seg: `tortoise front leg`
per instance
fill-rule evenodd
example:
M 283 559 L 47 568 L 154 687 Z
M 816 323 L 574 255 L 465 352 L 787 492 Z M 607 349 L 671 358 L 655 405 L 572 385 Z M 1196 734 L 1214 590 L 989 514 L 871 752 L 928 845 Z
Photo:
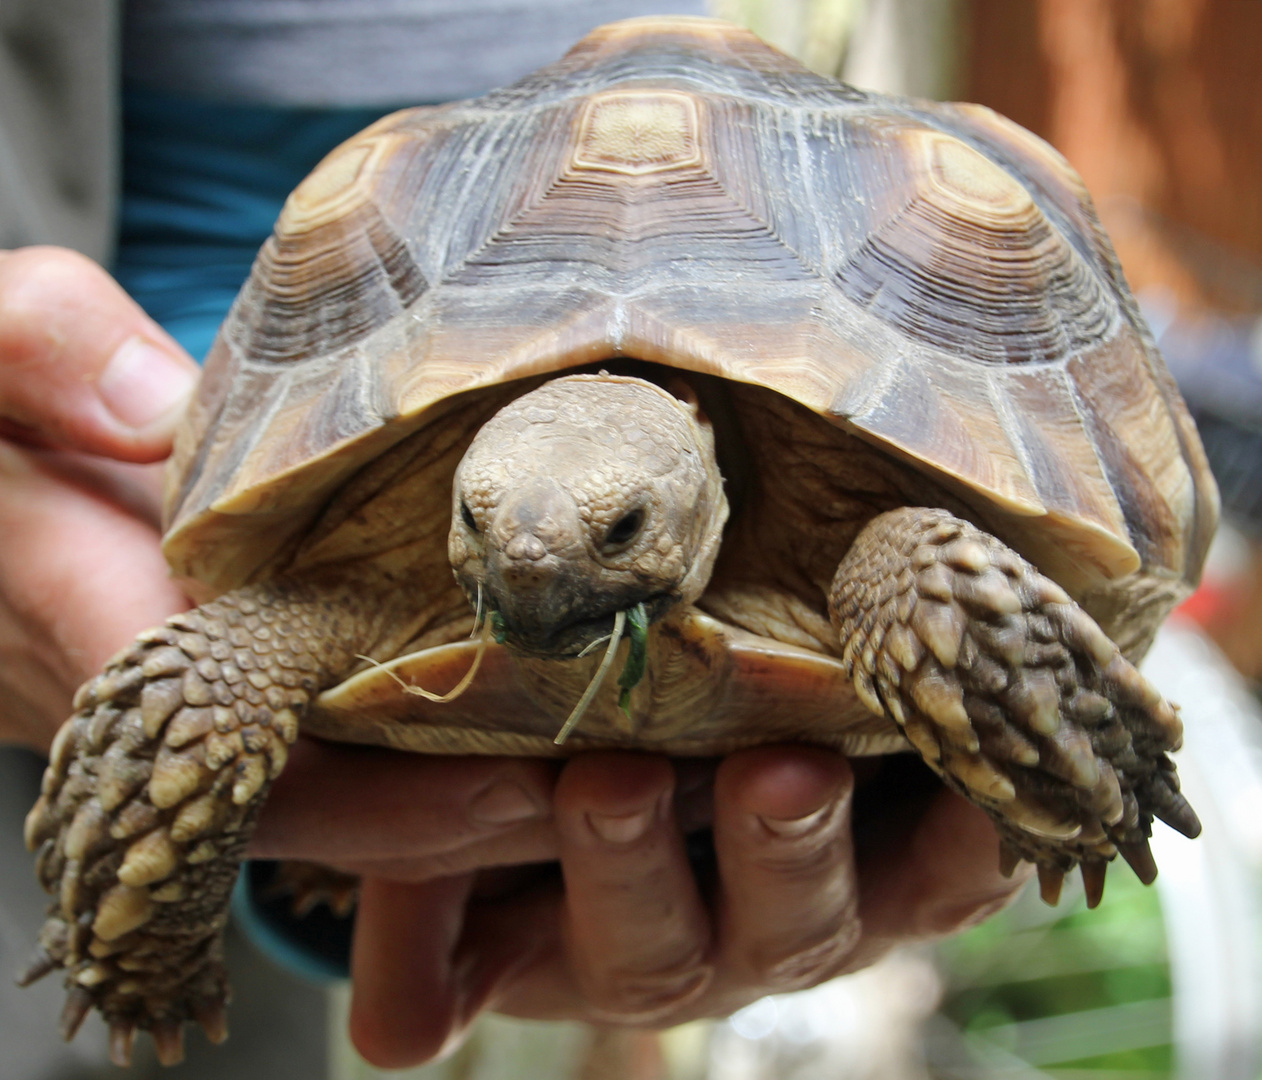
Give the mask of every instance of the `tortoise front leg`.
M 830 591 L 830 613 L 844 645 L 843 660 L 859 696 L 869 708 L 896 721 L 912 745 L 949 786 L 988 812 L 1001 833 L 1001 865 L 1008 874 L 1022 858 L 1037 864 L 1043 899 L 1055 904 L 1065 872 L 1080 864 L 1090 907 L 1100 902 L 1106 865 L 1119 851 L 1146 884 L 1157 872 L 1147 843 L 1154 815 L 1189 837 L 1199 834 L 1200 822 L 1179 791 L 1175 767 L 1166 754 L 1181 744 L 1181 725 L 1174 710 L 1125 658 L 1097 624 L 1055 584 L 996 538 L 940 509 L 905 508 L 878 516 L 864 528 L 841 564 Z
M 40 937 L 38 956 L 26 982 L 63 966 L 69 989 L 62 1030 L 69 1040 L 92 1005 L 100 1009 L 111 1027 L 111 1055 L 117 1064 L 127 1064 L 136 1028 L 151 1030 L 163 1064 L 181 1060 L 183 1021 L 197 1019 L 214 1042 L 226 1036 L 224 1009 L 229 990 L 220 955 L 230 895 L 263 799 L 283 767 L 306 707 L 321 687 L 351 666 L 367 634 L 367 618 L 357 615 L 353 596 L 279 582 L 237 590 L 144 633 L 77 693 L 74 712 L 54 740 L 40 798 L 27 819 L 27 844 L 38 853 L 37 876 L 55 898 Z

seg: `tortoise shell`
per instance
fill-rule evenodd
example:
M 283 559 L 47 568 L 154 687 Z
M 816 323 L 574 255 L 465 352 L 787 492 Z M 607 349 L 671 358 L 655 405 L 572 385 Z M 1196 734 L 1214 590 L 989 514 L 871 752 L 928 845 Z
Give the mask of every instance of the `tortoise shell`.
M 436 417 L 454 395 L 617 357 L 631 357 L 772 389 L 910 465 L 1004 524 L 995 530 L 1106 619 L 1111 590 L 1131 609 L 1149 593 L 1163 609 L 1196 578 L 1216 519 L 1216 494 L 1195 430 L 1135 307 L 1081 181 L 1059 153 L 985 107 L 892 99 L 821 78 L 738 27 L 706 19 L 640 19 L 602 27 L 538 74 L 480 99 L 391 114 L 331 153 L 291 196 L 215 343 L 168 472 L 166 554 L 176 572 L 213 594 L 262 577 L 348 477 Z

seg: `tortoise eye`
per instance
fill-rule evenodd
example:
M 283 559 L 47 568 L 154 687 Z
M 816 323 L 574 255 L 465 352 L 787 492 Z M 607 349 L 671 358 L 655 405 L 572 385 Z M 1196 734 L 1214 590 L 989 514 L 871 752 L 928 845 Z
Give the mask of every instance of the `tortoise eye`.
M 475 520 L 471 511 L 466 502 L 462 500 L 461 505 L 461 516 L 464 523 L 472 532 L 476 533 L 479 531 Z
M 607 548 L 618 547 L 626 544 L 633 540 L 640 531 L 644 518 L 643 510 L 638 509 L 625 515 L 611 528 L 606 536 L 603 547 Z

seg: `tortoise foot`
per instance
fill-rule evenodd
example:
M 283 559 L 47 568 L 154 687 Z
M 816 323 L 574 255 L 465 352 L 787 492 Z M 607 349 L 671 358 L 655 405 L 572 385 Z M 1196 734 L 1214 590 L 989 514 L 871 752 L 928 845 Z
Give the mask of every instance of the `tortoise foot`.
M 61 1032 L 67 1041 L 73 1038 L 90 1009 L 99 1008 L 109 1028 L 109 1052 L 112 1063 L 122 1067 L 130 1066 L 136 1032 L 144 1029 L 151 1034 L 160 1065 L 176 1065 L 184 1059 L 184 1023 L 190 1020 L 198 1023 L 211 1043 L 221 1043 L 227 1038 L 226 1007 L 229 995 L 226 973 L 218 956 L 219 940 L 214 943 L 215 960 L 184 958 L 198 964 L 195 973 L 173 987 L 169 976 L 134 971 L 126 984 L 99 988 L 83 985 L 84 974 L 97 972 L 94 967 L 84 968 L 70 984 L 61 1018 Z
M 229 899 L 255 820 L 271 782 L 283 768 L 307 700 L 316 690 L 319 665 L 301 640 L 280 630 L 281 624 L 300 625 L 294 601 L 270 587 L 229 594 L 143 634 L 76 695 L 76 709 L 54 741 L 39 800 L 27 818 L 27 845 L 37 852 L 37 876 L 54 898 L 27 979 L 64 967 L 69 992 L 62 1023 L 65 1037 L 72 1038 L 89 1009 L 98 1007 L 111 1027 L 111 1055 L 120 1065 L 128 1062 L 136 1030 L 149 1030 L 164 1064 L 182 1058 L 184 1022 L 198 1021 L 215 1042 L 226 1036 L 224 1009 L 229 990 L 220 955 Z
M 321 903 L 326 904 L 335 915 L 341 918 L 348 917 L 355 908 L 358 898 L 360 880 L 358 876 L 346 873 L 315 863 L 287 859 L 278 864 L 274 878 L 266 890 L 267 897 L 290 895 L 294 916 L 304 917 Z
M 1001 835 L 1001 868 L 1009 873 L 1021 859 L 1038 865 L 1042 898 L 1055 904 L 1065 873 L 1081 865 L 1089 903 L 1099 903 L 1106 864 L 1120 853 L 1146 884 L 1157 874 L 1147 842 L 1154 816 L 1188 836 L 1198 835 L 1201 823 L 1179 791 L 1175 768 L 1166 753 L 1179 747 L 1182 729 L 1175 710 L 1136 670 L 1101 629 L 1064 591 L 996 538 L 942 510 L 907 508 L 880 515 L 863 530 L 842 563 L 831 589 L 830 610 L 844 642 L 843 661 L 860 697 L 873 711 L 894 719 L 912 745 L 949 786 L 989 812 Z

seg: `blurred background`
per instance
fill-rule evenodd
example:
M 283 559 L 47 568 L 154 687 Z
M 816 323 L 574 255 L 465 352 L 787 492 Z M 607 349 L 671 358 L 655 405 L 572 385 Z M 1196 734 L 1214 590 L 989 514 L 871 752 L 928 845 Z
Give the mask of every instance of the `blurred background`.
M 1252 0 L 711 0 L 712 13 L 743 24 L 814 69 L 862 87 L 911 96 L 980 102 L 1028 127 L 1062 152 L 1083 176 L 1137 298 L 1197 420 L 1223 494 L 1225 521 L 1201 589 L 1173 616 L 1146 662 L 1145 673 L 1181 708 L 1188 736 L 1178 760 L 1185 790 L 1203 816 L 1205 834 L 1193 843 L 1159 827 L 1152 843 L 1162 874 L 1149 890 L 1124 869 L 1112 871 L 1101 909 L 1087 914 L 1080 887 L 1068 887 L 1058 908 L 1046 908 L 1030 888 L 1009 911 L 959 938 L 894 955 L 875 968 L 801 994 L 764 999 L 724 1022 L 691 1024 L 659 1036 L 525 1024 L 491 1017 L 452 1060 L 407 1074 L 417 1080 L 487 1080 L 531 1076 L 642 1080 L 1256 1080 L 1262 1071 L 1262 716 L 1257 693 L 1262 661 L 1262 4 Z M 332 1023 L 334 1080 L 374 1077 L 337 1038 L 345 1003 L 337 998 Z

